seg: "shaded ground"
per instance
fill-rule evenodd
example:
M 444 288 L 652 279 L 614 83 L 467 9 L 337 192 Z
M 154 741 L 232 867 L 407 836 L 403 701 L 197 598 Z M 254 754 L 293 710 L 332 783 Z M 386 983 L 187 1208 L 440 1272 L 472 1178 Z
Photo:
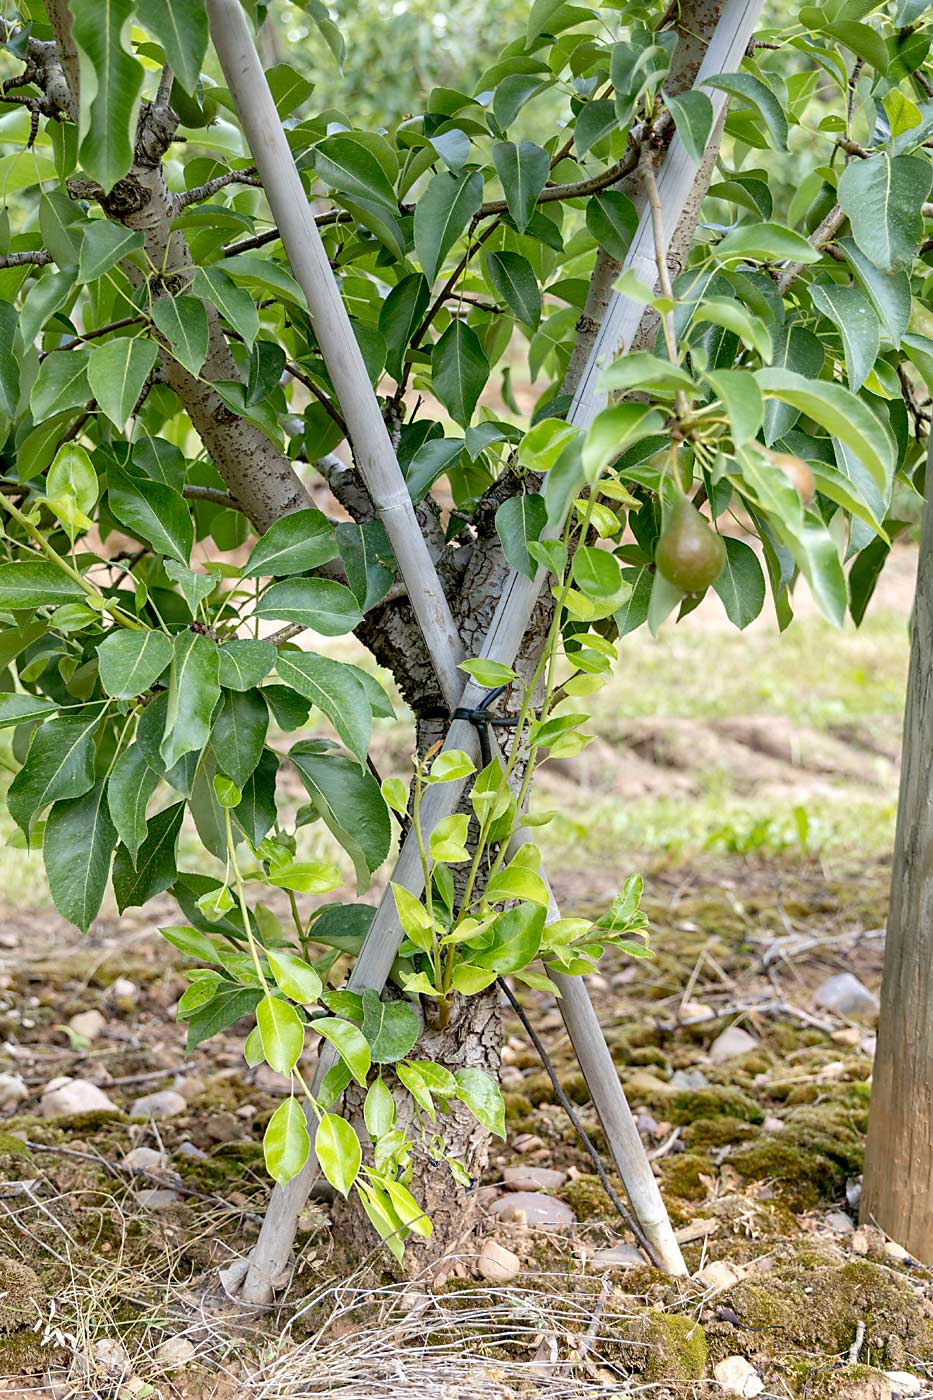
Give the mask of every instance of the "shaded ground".
M 880 975 L 912 558 L 904 553 L 863 633 L 834 634 L 812 619 L 780 641 L 763 624 L 739 639 L 710 610 L 661 640 L 628 638 L 618 679 L 594 703 L 599 738 L 576 763 L 544 768 L 538 802 L 566 813 L 544 832 L 564 914 L 592 911 L 637 867 L 645 872 L 657 957 L 650 963 L 612 959 L 591 990 L 694 1277 L 673 1283 L 627 1252 L 609 1269 L 599 1251 L 630 1244 L 517 1021 L 508 1021 L 505 1073 L 509 1134 L 480 1189 L 484 1233 L 520 1257 L 521 1273 L 508 1285 L 484 1281 L 471 1254 L 441 1289 L 393 1284 L 382 1263 L 354 1280 L 341 1279 L 325 1203 L 308 1206 L 295 1270 L 274 1315 L 245 1321 L 216 1288 L 217 1271 L 251 1247 L 268 1194 L 259 1140 L 280 1088 L 277 1076 L 244 1067 L 240 1037 L 230 1034 L 185 1057 L 173 1015 L 182 964 L 154 931 L 172 906 L 119 920 L 106 912 L 85 940 L 44 913 L 41 872 L 18 851 L 5 851 L 1 873 L 12 911 L 0 929 L 0 1074 L 22 1078 L 0 1080 L 0 1392 L 17 1395 L 292 1397 L 480 1397 L 722 1393 L 713 1371 L 728 1356 L 747 1359 L 769 1395 L 882 1400 L 909 1387 L 880 1373 L 906 1372 L 933 1394 L 933 1278 L 871 1228 L 854 1228 L 874 1040 L 871 1021 L 847 1021 L 816 1007 L 812 993 L 830 974 L 850 970 L 876 992 Z M 603 1146 L 553 1000 L 529 991 L 522 999 L 594 1141 Z M 38 1114 L 41 1091 L 60 1074 L 96 1082 L 117 1107 L 111 1112 L 48 1120 Z M 493 1213 L 516 1174 L 573 1211 L 568 1228 L 529 1228 L 527 1216 Z M 166 1088 L 181 1093 L 185 1107 L 156 1123 L 130 1113 L 138 1096 Z M 379 765 L 401 773 L 405 727 L 384 725 Z M 710 1049 L 729 1026 L 753 1037 L 743 1054 L 721 1061 Z M 152 1175 L 134 1175 L 124 1158 L 135 1148 L 151 1148 Z M 80 1038 L 68 1022 L 90 1010 L 104 1016 Z

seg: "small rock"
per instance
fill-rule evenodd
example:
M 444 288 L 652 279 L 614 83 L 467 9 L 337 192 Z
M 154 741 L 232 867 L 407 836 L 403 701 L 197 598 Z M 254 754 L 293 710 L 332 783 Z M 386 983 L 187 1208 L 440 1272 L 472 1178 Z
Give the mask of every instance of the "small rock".
M 767 1115 L 764 1120 L 762 1126 L 763 1131 L 770 1133 L 779 1132 L 784 1129 L 785 1125 L 783 1120 L 773 1115 Z
M 178 1192 L 168 1188 L 144 1188 L 136 1191 L 136 1198 L 140 1206 L 145 1209 L 156 1210 L 165 1208 L 178 1202 L 181 1198 Z
M 567 1181 L 566 1173 L 552 1169 L 530 1166 L 507 1167 L 503 1171 L 504 1182 L 515 1191 L 556 1191 Z
M 714 1064 L 719 1065 L 755 1050 L 759 1047 L 758 1041 L 747 1032 L 737 1026 L 733 1025 L 724 1030 L 712 1043 L 709 1049 L 710 1058 Z
M 594 1268 L 600 1269 L 644 1267 L 646 1263 L 644 1256 L 635 1248 L 626 1244 L 598 1250 L 594 1255 L 592 1262 Z
M 715 1018 L 715 1011 L 705 1004 L 695 1001 L 688 1000 L 679 1007 L 678 1019 L 681 1023 L 688 1022 L 697 1022 Z
M 50 1081 L 41 1097 L 40 1112 L 46 1117 L 65 1116 L 88 1112 L 107 1111 L 118 1113 L 119 1109 L 97 1085 L 85 1080 L 61 1077 Z
M 719 1292 L 729 1289 L 738 1282 L 738 1274 L 724 1261 L 712 1261 L 692 1277 L 704 1287 Z
M 515 1191 L 502 1196 L 490 1206 L 490 1212 L 503 1220 L 520 1221 L 530 1227 L 568 1228 L 575 1223 L 575 1215 L 569 1205 L 558 1199 L 536 1192 Z
M 543 1139 L 536 1135 L 524 1133 L 517 1136 L 514 1141 L 513 1145 L 516 1151 L 522 1154 L 531 1153 L 536 1151 L 544 1146 Z
M 845 1370 L 840 1375 L 839 1393 L 845 1396 L 847 1400 L 892 1400 L 893 1389 L 891 1383 L 883 1372 L 869 1370 L 860 1367 L 852 1379 L 844 1380 Z
M 879 1007 L 878 999 L 853 973 L 843 972 L 829 978 L 818 987 L 811 998 L 813 1006 L 841 1016 L 869 1019 L 877 1018 Z
M 77 1014 L 69 1019 L 69 1027 L 80 1036 L 90 1041 L 97 1038 L 106 1025 L 106 1019 L 98 1010 L 93 1009 Z
M 709 1081 L 704 1073 L 698 1069 L 676 1070 L 669 1082 L 669 1088 L 683 1091 L 696 1091 L 708 1086 Z
M 658 1137 L 658 1122 L 652 1115 L 642 1110 L 638 1115 L 636 1121 L 636 1125 L 640 1135 L 654 1138 Z
M 837 1210 L 828 1213 L 824 1218 L 823 1224 L 836 1235 L 852 1235 L 855 1231 L 855 1225 L 851 1218 L 843 1211 Z
M 173 1090 L 162 1090 L 142 1096 L 135 1101 L 131 1109 L 131 1117 L 146 1117 L 152 1119 L 165 1119 L 186 1111 L 188 1104 L 182 1095 Z
M 0 1111 L 7 1112 L 12 1110 L 30 1094 L 28 1088 L 20 1075 L 13 1073 L 0 1073 Z
M 900 1262 L 906 1262 L 911 1260 L 911 1257 L 907 1250 L 893 1240 L 886 1240 L 884 1246 L 884 1252 L 888 1257 Z
M 108 1338 L 100 1338 L 93 1345 L 93 1358 L 96 1365 L 99 1369 L 110 1375 L 120 1375 L 129 1369 L 129 1356 L 123 1344 L 117 1340 Z
M 874 1058 L 877 1048 L 877 1035 L 864 1036 L 860 1042 L 860 1048 L 863 1054 L 872 1059 Z
M 140 1170 L 156 1172 L 165 1170 L 168 1166 L 167 1156 L 164 1152 L 148 1147 L 136 1147 L 127 1153 L 123 1159 L 123 1165 L 132 1170 Z
M 869 1228 L 861 1225 L 852 1235 L 849 1241 L 849 1246 L 852 1252 L 861 1256 L 866 1256 L 871 1252 L 872 1246 L 872 1237 Z
M 109 991 L 115 1003 L 127 1007 L 134 1005 L 138 996 L 138 987 L 132 980 L 120 976 L 111 985 Z
M 737 1395 L 749 1400 L 761 1394 L 765 1385 L 758 1374 L 746 1358 L 735 1355 L 725 1358 L 714 1366 L 714 1377 L 723 1389 L 729 1394 Z
M 862 1033 L 857 1027 L 851 1026 L 847 1026 L 833 1032 L 832 1031 L 831 1038 L 835 1043 L 847 1046 L 854 1046 L 859 1044 Z
M 482 1277 L 488 1281 L 500 1284 L 511 1282 L 518 1276 L 521 1266 L 519 1258 L 513 1252 L 492 1239 L 487 1239 L 478 1258 L 478 1270 Z
M 894 1394 L 907 1397 L 919 1394 L 924 1388 L 924 1383 L 917 1377 L 909 1373 L 901 1371 L 884 1371 L 884 1375 L 890 1383 Z
M 204 1131 L 213 1142 L 224 1143 L 239 1141 L 244 1135 L 242 1126 L 231 1112 L 221 1112 L 209 1116 L 204 1125 Z
M 647 1096 L 652 1097 L 660 1093 L 665 1093 L 669 1091 L 670 1085 L 647 1069 L 638 1067 L 624 1076 L 624 1086 L 626 1093 L 630 1096 Z
M 185 1336 L 176 1336 L 169 1339 L 160 1345 L 155 1352 L 154 1359 L 163 1369 L 172 1369 L 190 1364 L 196 1357 L 196 1346 Z
M 207 1154 L 189 1140 L 186 1140 L 181 1142 L 175 1150 L 179 1154 L 190 1158 L 194 1160 L 207 1160 Z

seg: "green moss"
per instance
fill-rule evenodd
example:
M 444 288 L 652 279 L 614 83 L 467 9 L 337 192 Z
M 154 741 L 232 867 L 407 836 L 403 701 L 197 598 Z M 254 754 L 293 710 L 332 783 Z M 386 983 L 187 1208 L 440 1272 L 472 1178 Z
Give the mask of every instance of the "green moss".
M 720 1117 L 696 1119 L 685 1127 L 682 1136 L 683 1142 L 691 1149 L 710 1149 L 743 1142 L 758 1135 L 760 1130 L 757 1126 L 739 1118 L 726 1115 Z
M 860 1259 L 838 1267 L 806 1260 L 798 1253 L 797 1263 L 775 1270 L 764 1279 L 743 1281 L 730 1293 L 731 1304 L 747 1326 L 762 1329 L 762 1338 L 770 1334 L 770 1345 L 786 1353 L 789 1344 L 828 1355 L 842 1354 L 852 1344 L 859 1321 L 866 1325 L 862 1356 L 868 1365 L 902 1369 L 908 1356 L 922 1360 L 933 1359 L 933 1322 L 923 1316 L 911 1286 L 903 1279 L 884 1267 Z
M 9 1334 L 34 1325 L 45 1300 L 45 1290 L 41 1281 L 33 1269 L 16 1259 L 3 1256 L 0 1260 L 0 1334 Z
M 708 1358 L 708 1347 L 704 1329 L 690 1316 L 652 1311 L 631 1320 L 625 1329 L 625 1339 L 636 1347 L 636 1362 L 645 1379 L 654 1382 L 670 1381 L 683 1382 L 698 1380 L 704 1375 Z
M 522 1092 L 503 1092 L 502 1096 L 505 1109 L 506 1120 L 511 1124 L 516 1120 L 524 1119 L 531 1115 L 533 1108 L 532 1101 Z
M 560 1197 L 573 1209 L 578 1220 L 616 1218 L 616 1208 L 608 1197 L 602 1184 L 596 1174 L 581 1174 L 567 1184 L 559 1191 Z M 620 1183 L 610 1177 L 610 1181 L 619 1193 L 622 1189 Z
M 797 1390 L 802 1400 L 869 1400 L 871 1396 L 883 1397 L 889 1393 L 889 1383 L 880 1370 L 866 1365 L 825 1365 L 815 1366 L 803 1364 L 797 1368 Z
M 707 1194 L 707 1187 L 701 1179 L 701 1175 L 710 1175 L 713 1169 L 708 1157 L 692 1153 L 686 1153 L 663 1160 L 661 1166 L 663 1184 L 661 1193 L 687 1200 L 703 1200 Z
M 740 1119 L 752 1123 L 764 1122 L 764 1114 L 756 1102 L 739 1089 L 729 1086 L 712 1085 L 702 1089 L 679 1091 L 671 1099 L 667 1115 L 672 1123 L 687 1124 L 701 1118 L 705 1119 L 726 1116 Z
M 778 1184 L 787 1201 L 797 1209 L 807 1209 L 843 1190 L 847 1178 L 861 1171 L 863 1152 L 862 1132 L 864 1128 L 862 1115 L 855 1116 L 842 1105 L 828 1104 L 796 1109 L 786 1117 L 784 1130 L 738 1147 L 730 1156 L 730 1165 L 749 1179 L 773 1181 Z

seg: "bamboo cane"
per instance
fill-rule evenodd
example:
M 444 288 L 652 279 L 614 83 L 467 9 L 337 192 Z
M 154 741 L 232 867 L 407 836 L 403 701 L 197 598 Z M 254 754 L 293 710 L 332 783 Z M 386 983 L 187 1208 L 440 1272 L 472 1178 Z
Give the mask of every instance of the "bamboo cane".
M 242 13 L 235 0 L 207 0 L 213 36 L 289 256 L 313 314 L 333 316 L 326 336 L 315 330 L 327 359 L 327 338 L 339 373 L 327 362 L 343 407 L 339 380 L 349 392 L 362 391 L 353 404 L 361 440 L 354 439 L 361 471 L 385 523 L 413 601 L 429 598 L 433 615 L 420 621 L 446 696 L 456 695 L 456 665 L 462 654 L 460 641 L 424 542 L 325 256 Z M 560 979 L 562 1012 L 636 1214 L 661 1260 L 674 1274 L 686 1269 L 586 989 L 579 978 Z M 245 1301 L 266 1302 L 270 1294 L 269 1280 L 281 1271 L 292 1245 L 298 1213 L 306 1198 L 314 1175 L 310 1165 L 285 1188 L 276 1188 L 244 1291 Z M 628 342 L 642 316 L 642 310 L 616 293 L 586 365 L 568 419 L 586 427 L 605 402 L 596 387 L 605 352 Z M 542 583 L 513 574 L 508 581 L 481 654 L 512 664 Z M 741 59 L 760 7 L 759 0 L 728 0 L 699 76 L 723 71 Z M 384 899 L 349 982 L 350 987 L 383 986 L 400 938 L 393 902 Z M 673 230 L 684 207 L 694 177 L 693 162 L 675 140 L 663 164 L 657 187 Z M 651 286 L 656 278 L 649 215 L 641 220 L 627 263 Z M 462 792 L 462 783 L 429 789 L 422 813 L 426 830 L 455 808 Z M 401 850 L 394 879 L 417 891 L 423 885 L 420 860 L 410 841 Z M 478 738 L 472 724 L 454 720 L 444 747 L 462 748 L 478 757 Z M 484 692 L 470 681 L 459 698 L 462 706 L 473 709 Z M 721 112 L 725 98 L 715 93 L 714 106 Z M 373 409 L 382 433 L 374 430 Z

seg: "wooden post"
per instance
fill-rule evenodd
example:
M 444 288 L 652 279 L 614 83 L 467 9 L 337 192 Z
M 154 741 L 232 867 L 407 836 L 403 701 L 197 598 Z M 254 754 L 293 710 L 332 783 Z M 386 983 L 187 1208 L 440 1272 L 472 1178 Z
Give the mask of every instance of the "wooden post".
M 305 291 L 318 339 L 347 419 L 358 463 L 387 529 L 448 702 L 458 691 L 450 684 L 463 651 L 424 542 L 327 261 L 241 9 L 235 0 L 207 0 L 212 36 L 297 280 Z M 586 990 L 580 980 L 569 978 L 560 1003 L 636 1214 L 664 1266 L 677 1275 L 687 1272 Z M 285 1267 L 299 1215 L 315 1175 L 312 1162 L 285 1188 L 276 1187 L 244 1287 L 244 1300 L 264 1304 L 271 1297 L 271 1280 Z M 603 328 L 591 349 L 568 419 L 585 429 L 605 402 L 596 385 L 601 367 L 634 336 L 643 315 L 641 306 L 614 294 Z M 533 581 L 512 572 L 507 581 L 481 655 L 512 664 L 544 579 L 541 571 Z M 401 937 L 392 895 L 384 898 L 347 984 L 352 989 L 384 986 Z M 761 0 L 728 0 L 701 69 L 701 78 L 737 66 L 750 38 Z M 669 230 L 675 229 L 689 198 L 696 175 L 695 165 L 675 138 L 662 163 L 658 184 Z M 650 286 L 654 284 L 654 242 L 649 211 L 644 211 L 627 260 Z M 421 814 L 426 831 L 456 808 L 465 784 L 450 783 L 429 788 Z M 418 894 L 423 882 L 419 852 L 410 836 L 403 845 L 392 879 Z M 471 723 L 454 720 L 444 747 L 464 749 L 478 759 L 478 737 Z M 457 698 L 464 708 L 474 708 L 485 692 L 470 680 Z M 315 1084 L 333 1061 L 323 1052 Z M 431 609 L 417 606 L 427 583 Z M 712 98 L 718 116 L 726 100 L 720 92 Z
M 886 939 L 878 1041 L 873 1074 L 861 1209 L 862 1222 L 875 1224 L 922 1263 L 933 1266 L 933 437 L 926 468 L 926 488 L 911 639 L 911 652 L 904 721 L 899 800 Z

